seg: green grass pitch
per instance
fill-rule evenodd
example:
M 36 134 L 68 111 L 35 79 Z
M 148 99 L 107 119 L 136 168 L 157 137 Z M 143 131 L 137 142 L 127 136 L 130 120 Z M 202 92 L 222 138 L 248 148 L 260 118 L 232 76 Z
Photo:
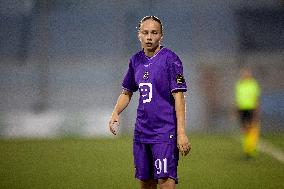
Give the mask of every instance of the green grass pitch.
M 118 137 L 114 139 L 78 138 L 51 139 L 35 140 L 0 140 L 0 189 L 21 189 L 44 188 L 53 189 L 77 188 L 108 189 L 130 189 L 139 188 L 138 182 L 134 178 L 134 173 L 132 151 L 132 141 L 131 137 Z M 189 136 L 192 144 L 192 150 L 189 156 L 180 158 L 179 167 L 179 181 L 178 188 L 183 189 L 261 189 L 276 189 L 284 188 L 284 164 L 279 162 L 267 155 L 262 153 L 255 159 L 249 160 L 245 160 L 242 156 L 240 145 L 232 136 L 218 135 L 193 134 Z

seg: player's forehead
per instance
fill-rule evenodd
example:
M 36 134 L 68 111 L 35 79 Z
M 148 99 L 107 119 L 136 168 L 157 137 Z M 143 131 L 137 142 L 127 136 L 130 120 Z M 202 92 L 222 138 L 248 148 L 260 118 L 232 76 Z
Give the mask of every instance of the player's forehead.
M 153 30 L 162 32 L 161 31 L 161 27 L 160 23 L 159 23 L 156 21 L 152 19 L 147 19 L 149 20 L 146 20 L 141 23 L 140 30 L 146 31 L 145 30 L 151 31 Z

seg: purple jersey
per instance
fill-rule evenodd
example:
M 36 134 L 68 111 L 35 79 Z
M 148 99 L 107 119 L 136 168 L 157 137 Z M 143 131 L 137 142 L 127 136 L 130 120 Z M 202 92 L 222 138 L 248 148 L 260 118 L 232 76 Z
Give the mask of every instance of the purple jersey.
M 183 76 L 183 69 L 182 62 L 176 54 L 168 49 L 162 47 L 161 50 L 152 57 L 148 57 L 141 51 L 134 55 L 130 60 L 129 67 L 122 84 L 123 88 L 129 91 L 134 92 L 138 90 L 140 91 L 140 95 L 134 134 L 134 142 L 151 143 L 155 143 L 176 141 L 176 117 L 174 99 L 171 93 L 176 90 L 186 91 L 187 89 L 186 83 Z

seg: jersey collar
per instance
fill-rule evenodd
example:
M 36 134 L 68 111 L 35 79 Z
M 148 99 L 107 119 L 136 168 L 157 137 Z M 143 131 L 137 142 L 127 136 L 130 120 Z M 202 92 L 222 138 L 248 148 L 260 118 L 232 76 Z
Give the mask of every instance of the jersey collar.
M 157 56 L 164 48 L 163 46 L 160 46 L 160 49 L 154 56 L 150 57 L 146 56 L 146 54 L 145 54 L 143 49 L 142 51 L 145 57 L 149 60 L 150 60 Z

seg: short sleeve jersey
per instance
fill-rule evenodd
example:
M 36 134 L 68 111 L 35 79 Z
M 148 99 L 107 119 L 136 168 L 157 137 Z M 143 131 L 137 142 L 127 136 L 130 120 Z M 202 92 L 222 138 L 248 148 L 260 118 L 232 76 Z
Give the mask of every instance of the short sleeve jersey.
M 148 57 L 144 54 L 143 50 L 134 55 L 130 60 L 129 67 L 122 84 L 123 89 L 133 92 L 139 90 L 140 94 L 139 103 L 137 110 L 137 115 L 134 133 L 134 142 L 150 143 L 171 142 L 176 141 L 176 134 L 177 130 L 176 123 L 177 123 L 176 118 L 174 98 L 171 93 L 177 90 L 185 92 L 187 89 L 186 82 L 183 75 L 183 66 L 181 61 L 177 55 L 169 49 L 163 47 L 152 57 Z
M 235 88 L 235 92 L 236 104 L 239 110 L 252 110 L 256 108 L 257 108 L 258 99 L 260 95 L 261 91 L 259 86 L 256 80 L 254 79 L 248 79 L 244 80 L 239 80 L 236 84 Z

